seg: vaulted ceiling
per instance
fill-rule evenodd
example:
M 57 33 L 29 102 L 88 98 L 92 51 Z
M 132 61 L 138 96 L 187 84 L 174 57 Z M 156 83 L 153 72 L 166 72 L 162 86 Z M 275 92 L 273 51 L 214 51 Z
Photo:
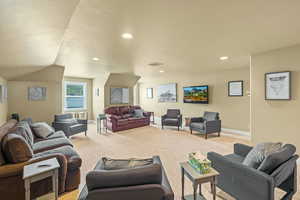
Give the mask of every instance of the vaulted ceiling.
M 253 0 L 249 1 L 233 0 L 222 1 L 217 0 L 89 0 L 0 0 L 0 75 L 9 78 L 40 70 L 44 67 L 54 64 L 64 66 L 66 76 L 95 77 L 105 73 L 132 73 L 143 77 L 152 76 L 157 76 L 160 69 L 170 73 L 195 73 L 204 71 L 225 69 L 249 66 L 249 55 L 257 53 L 300 43 L 300 25 L 299 21 L 300 0 L 294 0 L 285 1 L 279 0 Z M 123 40 L 120 35 L 125 32 L 133 33 L 133 40 Z M 165 65 L 158 67 L 151 67 L 147 65 L 152 62 L 161 62 Z M 231 58 L 225 62 L 219 60 L 219 56 L 228 56 Z M 94 62 L 94 56 L 100 59 Z

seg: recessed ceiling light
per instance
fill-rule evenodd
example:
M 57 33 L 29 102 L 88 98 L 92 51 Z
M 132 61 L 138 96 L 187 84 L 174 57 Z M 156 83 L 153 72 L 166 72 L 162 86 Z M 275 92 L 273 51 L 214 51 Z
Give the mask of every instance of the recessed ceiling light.
M 95 61 L 99 61 L 99 58 L 95 57 L 92 59 Z
M 163 70 L 158 71 L 161 73 L 162 73 L 166 72 Z
M 133 35 L 129 33 L 123 33 L 122 36 L 123 39 L 132 39 L 133 37 Z
M 226 60 L 230 58 L 227 56 L 223 56 L 218 59 L 222 60 Z

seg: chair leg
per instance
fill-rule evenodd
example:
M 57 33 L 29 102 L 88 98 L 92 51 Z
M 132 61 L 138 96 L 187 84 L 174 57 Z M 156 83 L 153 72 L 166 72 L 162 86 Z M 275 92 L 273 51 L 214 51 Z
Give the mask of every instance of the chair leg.
M 178 132 L 180 127 L 178 124 Z
M 220 132 L 218 132 L 218 137 L 220 137 Z
M 190 129 L 190 134 L 192 134 L 192 129 Z
M 206 140 L 208 136 L 208 135 L 206 132 L 205 137 Z
M 85 131 L 85 136 L 87 136 L 87 131 Z

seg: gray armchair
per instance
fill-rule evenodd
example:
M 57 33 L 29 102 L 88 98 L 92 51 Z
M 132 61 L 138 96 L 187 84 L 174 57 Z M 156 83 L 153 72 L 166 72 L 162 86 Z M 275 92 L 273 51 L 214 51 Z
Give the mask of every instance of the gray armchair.
M 85 132 L 85 136 L 87 134 L 87 130 L 88 128 L 87 124 L 87 120 L 78 119 L 74 119 L 72 114 L 70 113 L 66 114 L 62 114 L 56 115 L 55 114 L 54 121 L 52 124 L 53 128 L 54 126 L 55 131 L 63 131 L 67 137 L 83 132 Z
M 167 112 L 167 114 L 162 116 L 161 119 L 162 130 L 164 127 L 165 126 L 176 126 L 178 129 L 179 132 L 179 127 L 182 127 L 182 116 L 179 109 L 168 109 Z
M 174 200 L 174 194 L 170 185 L 168 179 L 164 170 L 160 158 L 157 156 L 153 156 L 153 164 L 148 165 L 131 169 L 108 170 L 104 170 L 102 161 L 99 161 L 94 170 L 88 173 L 86 179 L 86 184 L 83 188 L 77 200 L 122 200 Z
M 297 168 L 296 161 L 299 156 L 294 154 L 296 148 L 292 145 L 288 144 L 284 146 L 291 149 L 291 156 L 286 156 L 285 161 L 277 166 L 271 165 L 276 168 L 267 173 L 258 169 L 252 168 L 242 164 L 244 159 L 253 147 L 241 144 L 235 144 L 233 154 L 223 156 L 213 152 L 208 152 L 208 159 L 212 162 L 212 166 L 220 173 L 218 180 L 217 186 L 224 191 L 237 199 L 248 200 L 274 200 L 274 191 L 276 187 L 281 189 L 287 193 L 280 200 L 291 200 L 297 189 Z
M 205 138 L 207 139 L 208 134 L 214 133 L 218 133 L 218 136 L 220 136 L 221 128 L 221 121 L 219 118 L 219 113 L 215 112 L 205 112 L 203 117 L 193 118 L 191 118 L 190 124 L 189 128 L 190 126 L 191 135 L 193 130 L 200 132 L 205 134 Z

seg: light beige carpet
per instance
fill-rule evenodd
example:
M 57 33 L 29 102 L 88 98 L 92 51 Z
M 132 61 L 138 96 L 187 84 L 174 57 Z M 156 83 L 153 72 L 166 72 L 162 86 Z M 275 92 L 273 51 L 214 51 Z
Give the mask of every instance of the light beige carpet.
M 83 160 L 81 171 L 82 180 L 81 188 L 85 181 L 85 176 L 88 171 L 92 170 L 99 159 L 104 156 L 115 158 L 147 158 L 156 155 L 160 156 L 165 168 L 172 187 L 175 193 L 175 200 L 181 200 L 181 183 L 179 163 L 187 160 L 187 156 L 189 152 L 199 151 L 205 154 L 210 151 L 214 151 L 223 154 L 228 154 L 233 152 L 233 144 L 238 142 L 243 143 L 250 144 L 250 141 L 242 137 L 233 137 L 230 135 L 221 134 L 221 137 L 210 136 L 206 141 L 203 136 L 193 135 L 186 131 L 179 131 L 172 129 L 161 130 L 155 127 L 145 127 L 114 133 L 96 134 L 96 126 L 92 123 L 89 127 L 88 136 L 86 137 L 82 133 L 71 138 L 73 144 Z M 60 198 L 62 200 L 71 200 L 75 199 L 79 191 L 76 191 L 65 195 Z M 203 190 L 204 195 L 208 200 L 212 198 L 208 184 L 205 184 Z M 190 182 L 186 179 L 186 194 L 192 193 L 192 188 Z M 232 199 L 223 192 L 219 191 L 218 193 L 219 197 L 216 199 Z M 279 195 L 282 193 L 276 193 Z

